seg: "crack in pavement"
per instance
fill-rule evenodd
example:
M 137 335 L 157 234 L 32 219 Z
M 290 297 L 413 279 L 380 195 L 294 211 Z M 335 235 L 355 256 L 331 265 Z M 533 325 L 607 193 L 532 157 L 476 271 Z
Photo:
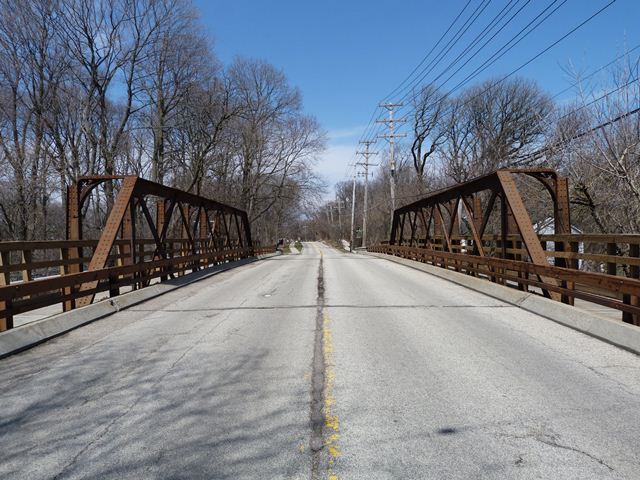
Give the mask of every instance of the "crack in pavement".
M 531 439 L 543 444 L 556 448 L 562 449 L 574 452 L 585 456 L 605 467 L 609 470 L 613 472 L 614 468 L 601 459 L 592 454 L 573 446 L 561 444 L 552 436 L 544 434 L 531 434 L 519 435 L 503 433 L 498 433 L 499 436 L 510 438 L 525 440 Z

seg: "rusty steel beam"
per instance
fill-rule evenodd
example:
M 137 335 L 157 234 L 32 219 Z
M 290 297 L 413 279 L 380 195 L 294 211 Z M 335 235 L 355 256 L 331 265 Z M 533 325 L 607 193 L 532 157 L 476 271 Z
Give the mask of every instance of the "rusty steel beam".
M 8 314 L 0 317 L 0 332 L 12 328 L 13 328 L 13 314 Z M 8 286 L 11 284 L 10 277 L 10 272 L 7 270 L 0 274 L 0 287 Z M 7 251 L 0 251 L 0 266 L 8 266 L 10 263 L 10 253 Z M 4 300 L 0 300 L 0 310 L 11 311 L 12 305 L 12 299 L 8 298 Z
M 511 173 L 507 171 L 498 171 L 497 174 L 502 187 L 502 191 L 508 207 L 511 211 L 519 232 L 532 263 L 542 266 L 548 265 L 547 258 L 541 245 L 540 240 L 537 234 L 534 230 L 530 217 L 523 202 Z M 551 278 L 541 278 L 545 284 L 554 284 L 556 281 Z M 560 299 L 559 295 L 553 291 L 547 294 L 556 300 Z M 503 257 L 508 258 L 505 254 Z M 503 233 L 505 228 L 503 225 Z
M 131 203 L 137 178 L 129 176 L 125 178 L 121 189 L 113 205 L 99 241 L 88 267 L 88 271 L 92 271 L 104 269 L 114 243 L 116 239 Z M 95 294 L 76 299 L 76 307 L 81 307 L 89 304 L 93 301 Z M 90 290 L 94 288 L 97 282 L 92 282 L 81 285 L 80 291 Z M 131 255 L 136 254 L 131 251 Z
M 479 256 L 484 256 L 484 250 L 482 242 L 481 236 L 478 231 L 478 222 L 477 217 L 474 213 L 474 208 L 469 202 L 467 198 L 462 198 L 462 205 L 471 221 L 470 221 L 469 225 L 473 236 L 474 242 L 474 246 L 473 253 L 476 254 L 476 251 Z
M 82 240 L 81 210 L 80 205 L 81 186 L 77 183 L 67 187 L 66 208 L 67 215 L 66 240 Z M 82 247 L 73 247 L 68 250 L 67 257 L 73 260 L 81 258 L 83 253 Z M 79 273 L 82 269 L 82 264 L 73 262 L 68 268 L 68 273 Z M 63 303 L 63 311 L 68 311 L 75 308 L 75 300 L 69 300 Z M 62 293 L 70 293 L 70 291 L 66 291 Z
M 542 173 L 553 178 L 558 175 L 553 169 L 502 169 L 453 186 L 438 190 L 421 199 L 397 209 L 396 212 L 403 213 L 407 211 L 413 211 L 420 206 L 427 207 L 435 203 L 443 204 L 452 200 L 456 200 L 460 195 L 470 195 L 487 190 L 499 189 L 500 187 L 497 172 L 508 172 L 514 174 L 522 174 L 535 177 Z

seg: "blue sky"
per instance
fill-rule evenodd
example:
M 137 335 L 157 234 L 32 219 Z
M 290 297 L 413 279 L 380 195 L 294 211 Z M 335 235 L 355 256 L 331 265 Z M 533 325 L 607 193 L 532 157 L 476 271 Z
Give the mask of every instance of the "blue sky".
M 378 102 L 407 76 L 430 49 L 466 4 L 467 0 L 434 1 L 430 0 L 363 1 L 343 0 L 304 1 L 282 0 L 196 0 L 202 23 L 213 39 L 215 52 L 225 64 L 238 55 L 264 59 L 285 71 L 292 84 L 300 88 L 304 97 L 305 111 L 317 117 L 329 137 L 328 149 L 316 166 L 330 185 L 345 178 L 360 136 Z M 587 74 L 623 53 L 624 49 L 640 44 L 640 0 L 618 0 L 605 11 L 520 72 L 522 76 L 535 79 L 544 90 L 554 94 L 570 84 L 563 68 L 571 64 Z M 473 82 L 510 72 L 606 5 L 609 0 L 560 0 L 552 6 L 563 5 L 532 33 Z M 554 0 L 514 0 L 509 16 L 522 6 L 522 10 L 506 28 L 466 67 L 447 84 L 451 87 L 507 41 Z M 491 0 L 476 22 L 451 52 L 459 52 L 507 4 L 509 0 Z M 471 0 L 464 15 L 468 15 L 484 0 Z M 558 100 L 568 100 L 572 94 L 568 93 Z M 442 71 L 443 63 L 432 73 Z M 456 56 L 448 55 L 443 62 Z

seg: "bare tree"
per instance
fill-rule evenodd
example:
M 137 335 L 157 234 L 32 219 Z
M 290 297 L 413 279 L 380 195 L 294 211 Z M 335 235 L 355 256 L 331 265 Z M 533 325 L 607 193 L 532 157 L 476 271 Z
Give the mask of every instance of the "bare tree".
M 422 184 L 425 172 L 425 166 L 428 160 L 445 141 L 448 127 L 445 111 L 448 106 L 446 99 L 434 85 L 428 85 L 421 88 L 414 98 L 413 139 L 411 147 L 411 153 L 415 170 L 420 184 Z
M 209 83 L 217 74 L 217 62 L 210 49 L 206 38 L 195 23 L 197 17 L 189 2 L 185 0 L 156 0 L 153 12 L 154 18 L 153 22 L 158 25 L 151 37 L 149 54 L 141 66 L 143 73 L 140 77 L 140 87 L 145 107 L 142 122 L 150 131 L 153 140 L 149 155 L 151 163 L 151 180 L 163 183 L 167 168 L 167 142 L 172 130 L 177 127 L 177 117 L 181 109 L 189 103 L 189 94 L 199 95 L 200 85 Z
M 545 120 L 553 110 L 553 104 L 547 95 L 543 93 L 533 81 L 516 78 L 499 83 L 490 80 L 468 90 L 464 96 L 465 110 L 473 122 L 473 134 L 478 140 L 477 163 L 483 173 L 501 166 L 509 165 L 539 146 L 543 141 L 547 126 Z
M 467 180 L 476 174 L 482 168 L 475 164 L 480 157 L 477 150 L 478 140 L 474 133 L 474 126 L 473 119 L 466 109 L 465 100 L 461 99 L 455 99 L 449 102 L 446 123 L 446 140 L 440 148 L 440 157 L 442 161 L 442 173 L 453 182 L 459 183 Z
M 638 59 L 627 58 L 611 69 L 609 84 L 604 95 L 601 85 L 587 85 L 578 78 L 574 79 L 578 90 L 578 100 L 567 112 L 560 110 L 555 133 L 548 143 L 559 146 L 547 155 L 547 161 L 552 161 L 572 177 L 572 202 L 575 207 L 575 216 L 584 230 L 594 230 L 602 232 L 640 232 L 640 118 L 634 112 L 640 102 L 640 86 L 637 80 L 639 72 Z
M 3 0 L 0 3 L 0 92 L 0 146 L 5 164 L 9 171 L 10 180 L 14 188 L 7 190 L 0 200 L 7 227 L 11 235 L 21 238 L 31 238 L 40 227 L 40 234 L 46 236 L 46 215 L 49 192 L 46 184 L 51 160 L 46 134 L 46 118 L 55 98 L 60 77 L 65 65 L 60 47 L 55 42 L 55 24 L 58 14 L 55 2 L 44 0 L 26 0 L 17 4 Z
M 203 183 L 208 173 L 215 168 L 213 164 L 219 157 L 216 152 L 221 146 L 226 130 L 232 119 L 236 118 L 238 112 L 231 94 L 228 83 L 223 79 L 214 79 L 209 81 L 209 85 L 199 85 L 192 89 L 182 104 L 177 119 L 176 127 L 170 139 L 173 155 L 176 162 L 173 170 L 178 178 L 174 178 L 174 182 L 189 191 L 194 190 L 198 194 L 203 192 Z
M 159 16 L 155 10 L 158 3 L 150 0 L 68 0 L 62 3 L 62 18 L 60 24 L 64 47 L 72 58 L 77 82 L 84 96 L 82 127 L 89 142 L 92 164 L 96 165 L 95 159 L 101 159 L 104 173 L 111 175 L 116 174 L 116 158 L 120 143 L 129 124 L 130 119 L 142 106 L 137 103 L 139 91 L 138 77 L 141 71 L 141 64 L 149 54 L 151 42 L 159 25 Z M 113 193 L 110 189 L 111 184 L 107 183 L 107 204 L 113 202 Z M 113 93 L 117 89 L 121 92 L 122 100 L 116 102 Z
M 232 65 L 229 70 L 234 95 L 241 106 L 241 116 L 233 126 L 237 132 L 237 144 L 239 148 L 242 200 L 243 205 L 251 217 L 255 204 L 255 195 L 265 163 L 270 160 L 264 157 L 268 149 L 270 137 L 274 132 L 273 126 L 291 114 L 298 112 L 301 107 L 301 96 L 298 90 L 289 86 L 284 73 L 263 61 L 255 61 L 238 58 Z

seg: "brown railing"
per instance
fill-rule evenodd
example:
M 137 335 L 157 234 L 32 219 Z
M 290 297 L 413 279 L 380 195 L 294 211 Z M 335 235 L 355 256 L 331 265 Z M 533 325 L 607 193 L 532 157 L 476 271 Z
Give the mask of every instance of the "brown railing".
M 17 281 L 27 282 L 40 278 L 67 274 L 86 270 L 98 244 L 98 240 L 56 240 L 52 241 L 16 241 L 0 242 L 0 286 L 8 285 Z M 137 259 L 142 262 L 151 261 L 157 254 L 157 243 L 152 239 L 142 239 L 135 242 Z M 107 266 L 119 266 L 124 265 L 124 260 L 128 255 L 129 240 L 116 240 L 107 261 Z M 172 257 L 192 252 L 187 239 L 169 239 L 162 244 L 167 256 Z M 210 239 L 194 239 L 197 251 L 203 253 L 221 250 L 210 246 Z M 230 249 L 242 247 L 236 242 L 231 242 Z M 258 243 L 254 241 L 254 250 L 262 251 Z M 77 249 L 79 253 L 77 258 L 69 254 Z M 272 247 L 264 251 L 273 251 Z
M 457 271 L 537 294 L 541 290 L 559 294 L 563 302 L 573 304 L 575 298 L 601 305 L 621 311 L 625 322 L 640 325 L 640 282 L 637 278 L 638 270 L 637 246 L 640 242 L 640 236 L 630 235 L 613 236 L 609 235 L 550 235 L 541 237 L 542 243 L 551 241 L 578 244 L 574 250 L 559 252 L 545 250 L 548 257 L 569 259 L 576 264 L 581 261 L 592 262 L 599 269 L 605 268 L 608 273 L 547 265 L 538 265 L 516 258 L 526 254 L 521 248 L 511 245 L 507 252 L 516 257 L 511 259 L 466 254 L 471 250 L 464 238 L 457 238 L 464 241 L 457 245 L 455 254 L 438 249 L 382 244 L 368 247 L 369 251 L 402 257 Z M 584 248 L 580 252 L 580 245 L 594 244 L 611 252 L 607 254 L 586 252 Z M 486 242 L 498 241 L 489 237 Z M 518 242 L 518 238 L 511 238 L 511 242 Z M 621 254 L 630 251 L 627 255 Z
M 585 271 L 604 273 L 611 275 L 619 275 L 631 278 L 640 278 L 640 234 L 568 234 L 564 235 L 540 234 L 539 239 L 545 254 L 552 265 L 559 266 L 564 266 Z M 508 235 L 506 239 L 505 253 L 514 259 L 519 260 L 527 259 L 528 254 L 519 235 Z M 492 256 L 501 256 L 503 252 L 502 245 L 502 239 L 500 235 L 484 235 L 482 239 L 483 251 Z M 459 236 L 451 236 L 452 243 L 451 248 L 455 253 L 470 253 L 474 251 L 474 240 L 472 236 Z M 430 239 L 429 249 L 443 251 L 447 250 L 446 242 L 440 235 Z M 420 241 L 416 240 L 413 245 L 403 245 L 423 247 Z
M 121 287 L 127 286 L 136 289 L 146 286 L 154 279 L 164 280 L 212 266 L 275 251 L 275 247 L 240 248 L 236 246 L 220 250 L 205 247 L 206 241 L 198 242 L 198 254 L 190 254 L 192 249 L 185 249 L 186 241 L 176 239 L 167 241 L 165 252 L 169 258 L 158 259 L 154 240 L 137 240 L 138 263 L 125 266 L 121 260 L 126 257 L 118 248 L 127 245 L 127 241 L 117 241 L 108 261 L 111 266 L 99 270 L 68 274 L 70 265 L 78 265 L 82 271 L 87 267 L 98 241 L 87 240 L 75 241 L 0 242 L 0 254 L 2 261 L 0 273 L 0 330 L 13 328 L 13 317 L 18 314 L 57 304 L 63 304 L 88 295 L 108 291 L 110 298 L 119 295 Z M 71 248 L 81 248 L 83 252 L 78 259 L 69 259 L 68 253 Z M 80 291 L 81 285 L 98 281 L 93 288 Z

